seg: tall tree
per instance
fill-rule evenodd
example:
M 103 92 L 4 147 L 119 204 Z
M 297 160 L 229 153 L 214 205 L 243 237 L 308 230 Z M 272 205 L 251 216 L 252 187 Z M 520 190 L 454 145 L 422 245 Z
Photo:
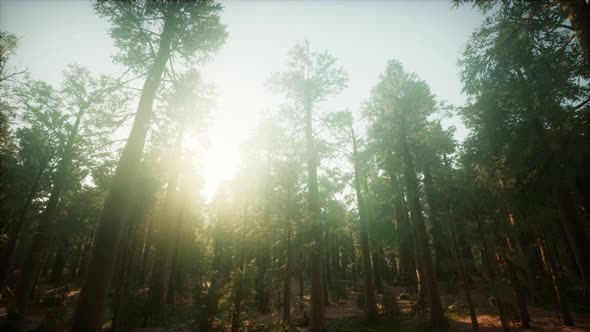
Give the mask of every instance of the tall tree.
M 430 311 L 432 326 L 437 327 L 446 327 L 447 323 L 442 305 L 435 274 L 433 262 L 420 197 L 415 166 L 415 149 L 411 150 L 417 143 L 410 141 L 412 136 L 424 128 L 427 116 L 434 112 L 435 106 L 434 100 L 426 83 L 418 78 L 413 74 L 406 73 L 398 61 L 389 61 L 386 70 L 380 77 L 378 84 L 373 88 L 370 101 L 371 107 L 376 109 L 373 114 L 389 113 L 389 119 L 395 123 L 392 128 L 396 142 L 396 149 L 400 155 L 403 162 L 403 175 L 405 182 L 409 207 L 414 225 L 416 244 L 422 269 Z M 375 118 L 376 122 L 385 120 Z
M 288 70 L 274 75 L 271 80 L 271 84 L 279 91 L 284 93 L 302 107 L 304 113 L 308 177 L 308 196 L 307 201 L 309 218 L 311 223 L 313 238 L 311 257 L 311 301 L 312 305 L 311 314 L 310 331 L 317 332 L 326 331 L 323 285 L 321 243 L 322 239 L 321 212 L 317 173 L 318 163 L 313 130 L 313 120 L 314 108 L 328 96 L 339 93 L 346 86 L 347 76 L 342 69 L 336 66 L 336 58 L 326 52 L 316 52 L 311 50 L 309 41 L 298 44 L 289 52 L 287 60 Z
M 123 227 L 127 216 L 130 196 L 129 192 L 134 186 L 134 176 L 140 164 L 154 102 L 166 66 L 172 58 L 184 60 L 190 64 L 208 59 L 211 53 L 219 49 L 226 37 L 225 26 L 219 23 L 219 14 L 221 6 L 212 1 L 179 2 L 171 1 L 143 2 L 124 2 L 102 1 L 95 4 L 95 9 L 99 15 L 106 17 L 112 22 L 111 35 L 120 51 L 115 57 L 116 61 L 146 75 L 132 128 L 116 169 L 104 207 L 100 224 L 96 236 L 92 257 L 89 264 L 87 277 L 83 284 L 74 318 L 72 331 L 99 331 L 102 322 L 104 306 L 114 269 L 113 257 L 117 250 Z

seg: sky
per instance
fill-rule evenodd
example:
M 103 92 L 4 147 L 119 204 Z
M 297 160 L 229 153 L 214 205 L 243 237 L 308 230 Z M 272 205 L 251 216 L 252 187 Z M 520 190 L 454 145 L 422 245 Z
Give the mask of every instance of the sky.
M 465 102 L 457 62 L 463 47 L 471 34 L 483 21 L 483 17 L 469 6 L 454 8 L 446 1 L 223 1 L 222 23 L 227 24 L 228 40 L 211 62 L 201 65 L 200 70 L 205 80 L 216 85 L 217 105 L 211 116 L 211 124 L 208 130 L 209 146 L 202 157 L 203 165 L 200 172 L 205 179 L 203 195 L 210 199 L 220 183 L 231 178 L 240 165 L 240 145 L 252 132 L 261 116 L 276 109 L 280 100 L 267 89 L 266 82 L 270 74 L 284 69 L 286 54 L 293 45 L 308 38 L 313 50 L 326 50 L 336 57 L 349 76 L 348 87 L 339 95 L 331 98 L 320 106 L 321 112 L 340 111 L 347 108 L 356 112 L 390 59 L 400 60 L 407 71 L 414 72 L 428 83 L 438 100 L 461 107 Z M 0 5 L 0 29 L 20 36 L 19 47 L 10 64 L 21 69 L 27 69 L 32 78 L 58 85 L 63 71 L 69 63 L 77 63 L 88 67 L 97 74 L 120 72 L 121 68 L 111 60 L 116 50 L 108 34 L 109 23 L 92 12 L 92 2 L 83 0 L 55 1 L 1 0 Z M 456 126 L 456 140 L 462 140 L 467 133 L 459 119 L 449 119 L 442 124 Z

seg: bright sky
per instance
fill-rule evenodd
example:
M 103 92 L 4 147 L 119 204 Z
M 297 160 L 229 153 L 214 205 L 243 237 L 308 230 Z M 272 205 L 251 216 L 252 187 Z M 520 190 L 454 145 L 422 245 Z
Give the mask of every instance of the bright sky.
M 322 110 L 337 111 L 347 108 L 355 110 L 366 97 L 389 59 L 399 59 L 407 70 L 415 72 L 430 85 L 433 92 L 439 99 L 455 105 L 462 105 L 465 101 L 458 75 L 457 59 L 470 34 L 482 21 L 481 15 L 467 5 L 459 9 L 452 8 L 448 1 L 435 1 L 288 1 L 237 1 L 225 2 L 221 21 L 227 25 L 229 36 L 227 42 L 213 61 L 200 68 L 205 79 L 215 84 L 218 95 L 217 108 L 213 114 L 212 125 L 209 130 L 210 147 L 203 157 L 204 163 L 202 173 L 206 180 L 203 194 L 210 199 L 219 184 L 232 177 L 240 162 L 240 144 L 255 126 L 260 114 L 275 109 L 280 100 L 272 96 L 265 86 L 265 82 L 270 73 L 280 71 L 283 67 L 287 51 L 296 43 L 308 39 L 315 50 L 327 50 L 336 57 L 349 75 L 349 86 L 344 92 L 323 104 Z M 87 66 L 96 73 L 112 73 L 121 70 L 110 59 L 116 50 L 108 34 L 108 22 L 93 14 L 90 1 L 5 1 L 0 1 L 0 28 L 21 37 L 17 53 L 12 62 L 16 67 L 28 69 L 33 78 L 58 84 L 66 65 L 74 62 Z M 457 119 L 446 123 L 458 127 L 457 140 L 465 137 L 465 130 Z

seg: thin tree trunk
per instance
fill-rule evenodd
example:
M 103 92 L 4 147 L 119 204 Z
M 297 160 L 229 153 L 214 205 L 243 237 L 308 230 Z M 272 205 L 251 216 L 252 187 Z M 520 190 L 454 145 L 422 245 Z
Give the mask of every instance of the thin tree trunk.
M 367 321 L 372 322 L 376 321 L 378 318 L 378 313 L 376 303 L 375 286 L 374 281 L 373 270 L 370 253 L 368 233 L 367 210 L 366 201 L 361 191 L 361 167 L 358 154 L 356 139 L 354 131 L 351 126 L 351 134 L 353 150 L 354 170 L 354 183 L 359 213 L 361 253 L 361 258 L 363 269 L 365 303 L 364 307 Z
M 286 229 L 286 244 L 285 263 L 283 285 L 283 292 L 284 296 L 283 301 L 283 314 L 282 318 L 285 323 L 290 323 L 291 301 L 291 283 L 292 247 L 291 240 L 292 242 L 292 237 L 290 205 L 290 190 L 288 194 L 289 198 L 287 200 L 288 208 L 287 206 Z
M 537 239 L 537 244 L 541 253 L 543 260 L 547 262 L 547 266 L 551 275 L 554 287 L 556 297 L 562 316 L 564 324 L 568 326 L 574 326 L 574 321 L 569 309 L 561 283 L 561 280 L 559 279 L 557 266 L 554 259 L 552 254 L 547 249 L 545 245 L 545 240 Z
M 568 241 L 574 255 L 585 289 L 586 296 L 590 298 L 590 243 L 586 237 L 584 229 L 581 222 L 578 220 L 574 203 L 570 192 L 566 187 L 562 186 L 556 190 L 557 199 L 561 217 L 561 221 L 569 241 Z
M 325 304 L 323 292 L 322 259 L 321 244 L 322 236 L 320 198 L 319 195 L 317 171 L 317 156 L 315 151 L 312 124 L 312 108 L 309 91 L 306 91 L 304 104 L 305 118 L 305 126 L 308 174 L 308 202 L 309 216 L 311 223 L 311 232 L 313 238 L 310 257 L 311 263 L 311 318 L 309 332 L 323 332 L 327 331 L 325 319 Z
M 510 239 L 501 237 L 498 227 L 500 226 L 496 220 L 495 230 L 498 246 L 498 261 L 505 266 L 508 275 L 511 287 L 517 304 L 522 325 L 522 328 L 530 328 L 530 323 L 531 319 L 529 314 L 525 296 L 522 285 L 517 275 L 512 261 L 507 257 L 505 245 L 510 246 Z
M 500 295 L 496 278 L 495 271 L 494 267 L 492 267 L 491 262 L 490 253 L 487 246 L 483 228 L 482 223 L 477 217 L 476 222 L 478 227 L 478 231 L 482 247 L 482 258 L 487 271 L 486 271 L 490 279 L 491 288 L 496 299 L 496 305 L 498 309 L 498 313 L 501 323 L 504 332 L 509 332 L 509 326 L 506 317 L 503 305 L 503 301 Z
M 247 227 L 247 218 L 246 211 L 244 208 L 244 211 L 243 220 L 244 218 L 241 254 L 241 274 L 238 280 L 235 280 L 236 284 L 233 313 L 232 312 L 231 329 L 232 332 L 239 332 L 241 326 L 240 317 L 241 307 L 243 295 L 244 282 L 246 273 L 246 240 L 248 228 Z
M 451 224 L 450 228 L 453 246 L 455 253 L 456 261 L 459 269 L 459 273 L 461 278 L 467 302 L 469 307 L 470 317 L 472 323 L 473 331 L 478 332 L 479 330 L 479 325 L 475 308 L 471 295 L 470 287 L 465 267 L 463 263 L 462 258 L 455 231 L 454 221 L 450 215 L 451 220 Z
M 446 280 L 446 276 L 444 275 L 441 263 L 442 263 L 443 257 L 446 252 L 443 245 L 444 241 L 442 238 L 442 226 L 438 215 L 438 207 L 436 204 L 434 197 L 434 186 L 430 167 L 426 166 L 423 170 L 424 178 L 424 186 L 429 209 L 429 220 L 431 224 L 431 230 L 433 241 L 433 246 L 435 275 L 439 278 L 437 279 Z

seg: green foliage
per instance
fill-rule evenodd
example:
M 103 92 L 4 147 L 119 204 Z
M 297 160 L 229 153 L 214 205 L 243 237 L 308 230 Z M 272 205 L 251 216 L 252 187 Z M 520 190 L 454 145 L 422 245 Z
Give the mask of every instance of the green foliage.
M 102 17 L 106 17 L 112 23 L 111 36 L 120 52 L 113 58 L 118 62 L 138 72 L 146 72 L 151 66 L 164 30 L 168 34 L 171 41 L 172 56 L 177 58 L 189 65 L 202 62 L 210 59 L 212 53 L 216 52 L 223 44 L 227 36 L 225 26 L 219 22 L 219 14 L 222 9 L 221 5 L 211 0 L 181 1 L 172 1 L 158 0 L 156 1 L 135 1 L 131 2 L 109 1 L 98 1 L 94 6 L 96 12 Z
M 286 95 L 304 104 L 314 105 L 318 102 L 323 101 L 327 96 L 340 93 L 346 86 L 348 79 L 347 75 L 342 68 L 335 65 L 337 59 L 326 51 L 322 52 L 312 51 L 310 48 L 310 42 L 306 40 L 304 43 L 296 44 L 289 52 L 287 59 L 287 71 L 273 74 L 269 80 L 269 84 L 273 89 Z

